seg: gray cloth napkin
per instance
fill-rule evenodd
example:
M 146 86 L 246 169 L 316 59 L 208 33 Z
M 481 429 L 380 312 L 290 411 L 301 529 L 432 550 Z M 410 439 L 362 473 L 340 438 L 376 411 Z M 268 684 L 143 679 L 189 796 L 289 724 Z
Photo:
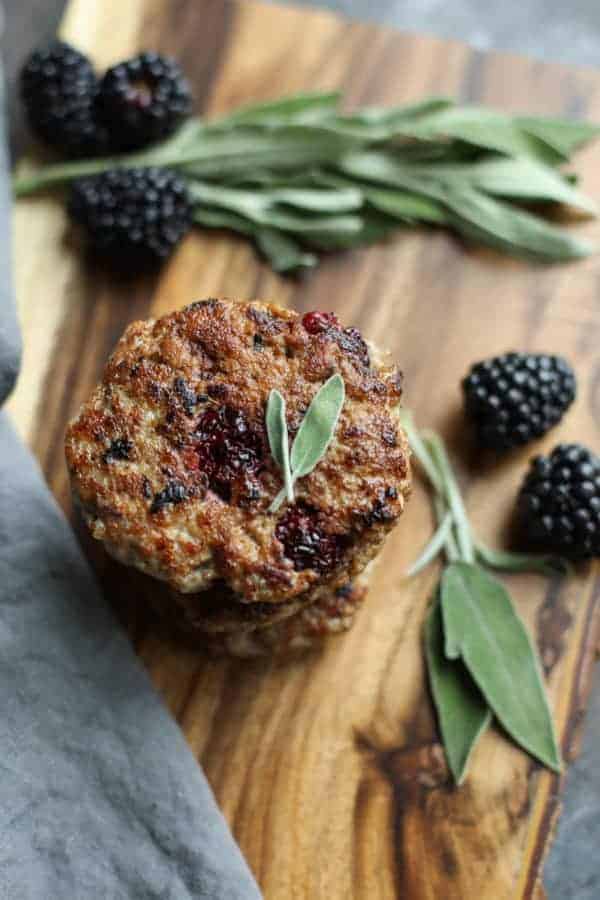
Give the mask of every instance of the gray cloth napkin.
M 0 899 L 7 900 L 183 900 L 203 897 L 212 900 L 258 900 L 260 893 L 226 825 L 203 774 L 177 726 L 167 712 L 104 601 L 68 525 L 51 496 L 32 457 L 15 436 L 4 413 L 0 415 Z M 0 403 L 6 398 L 18 372 L 19 342 L 9 276 L 10 203 L 6 156 L 0 159 Z

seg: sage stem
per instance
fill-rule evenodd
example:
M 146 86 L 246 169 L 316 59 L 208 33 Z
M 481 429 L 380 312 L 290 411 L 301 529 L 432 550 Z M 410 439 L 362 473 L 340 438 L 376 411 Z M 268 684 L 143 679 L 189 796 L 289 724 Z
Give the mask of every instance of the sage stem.
M 456 526 L 456 534 L 461 557 L 464 562 L 473 563 L 475 559 L 475 555 L 472 534 L 462 497 L 443 444 L 439 437 L 433 433 L 428 432 L 423 434 L 423 439 L 430 450 L 443 482 L 443 489 Z

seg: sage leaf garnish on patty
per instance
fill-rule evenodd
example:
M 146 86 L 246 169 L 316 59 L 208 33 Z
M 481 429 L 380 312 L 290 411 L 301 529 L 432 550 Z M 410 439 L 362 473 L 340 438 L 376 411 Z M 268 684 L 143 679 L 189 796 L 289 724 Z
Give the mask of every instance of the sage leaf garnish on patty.
M 411 448 L 432 486 L 437 530 L 408 573 L 416 574 L 442 550 L 447 560 L 425 624 L 424 639 L 427 673 L 449 769 L 456 783 L 460 784 L 466 776 L 473 749 L 493 717 L 514 741 L 542 763 L 555 771 L 560 771 L 561 761 L 537 652 L 515 609 L 505 586 L 486 572 L 484 566 L 506 571 L 536 571 L 549 576 L 568 569 L 561 558 L 509 552 L 489 548 L 474 536 L 452 466 L 442 439 L 433 432 L 418 432 L 409 411 L 402 411 L 401 417 Z
M 269 394 L 265 418 L 270 449 L 274 460 L 283 474 L 284 486 L 272 503 L 268 511 L 276 512 L 286 498 L 290 502 L 294 502 L 294 485 L 297 479 L 308 475 L 316 466 L 324 456 L 333 438 L 339 417 L 345 398 L 345 384 L 340 374 L 334 374 L 321 387 L 312 400 L 303 418 L 290 451 L 286 416 L 285 401 L 280 392 L 274 389 Z
M 285 401 L 279 391 L 273 389 L 270 393 L 266 414 L 266 425 L 269 444 L 272 456 L 283 474 L 286 498 L 289 502 L 293 502 L 293 484 L 289 456 L 289 443 Z
M 560 170 L 578 148 L 596 136 L 600 127 L 589 123 L 532 116 L 515 116 L 483 107 L 458 105 L 448 98 L 427 98 L 420 103 L 392 108 L 369 107 L 342 114 L 339 93 L 305 93 L 240 108 L 217 120 L 189 119 L 173 137 L 140 152 L 74 161 L 27 170 L 21 167 L 13 179 L 13 191 L 18 197 L 112 169 L 157 166 L 176 169 L 186 180 L 198 227 L 227 228 L 251 239 L 276 272 L 296 272 L 319 265 L 318 251 L 334 251 L 373 243 L 404 227 L 420 224 L 451 229 L 468 241 L 539 262 L 569 261 L 589 254 L 593 247 L 542 217 L 557 203 L 588 217 L 596 214 L 596 204 L 575 187 L 573 176 Z

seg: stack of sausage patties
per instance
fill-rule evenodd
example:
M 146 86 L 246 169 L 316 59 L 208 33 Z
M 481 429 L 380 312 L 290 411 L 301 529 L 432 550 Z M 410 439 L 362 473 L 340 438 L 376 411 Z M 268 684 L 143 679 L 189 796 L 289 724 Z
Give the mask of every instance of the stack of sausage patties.
M 156 320 L 131 323 L 106 365 L 102 381 L 67 429 L 66 453 L 73 493 L 93 536 L 116 558 L 164 582 L 153 592 L 164 614 L 205 644 L 242 655 L 306 646 L 321 636 L 348 629 L 365 594 L 364 573 L 402 512 L 410 487 L 409 451 L 398 418 L 402 379 L 397 367 L 367 345 L 356 328 L 343 327 L 332 313 L 310 312 L 303 316 L 271 304 L 207 299 Z M 294 498 L 272 511 L 273 500 L 282 487 L 282 472 L 270 448 L 265 422 L 266 403 L 273 388 L 285 398 L 287 424 L 291 441 L 317 391 L 336 372 L 344 379 L 345 397 L 332 439 L 323 458 L 309 474 L 295 481 Z

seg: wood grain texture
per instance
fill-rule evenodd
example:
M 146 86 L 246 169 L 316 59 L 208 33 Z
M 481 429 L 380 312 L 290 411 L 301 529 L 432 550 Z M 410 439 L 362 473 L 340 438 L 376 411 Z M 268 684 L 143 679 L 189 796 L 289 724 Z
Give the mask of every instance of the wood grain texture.
M 321 652 L 289 663 L 210 661 L 171 642 L 147 611 L 135 576 L 116 566 L 81 536 L 103 583 L 137 649 L 201 763 L 268 900 L 471 900 L 542 897 L 539 875 L 559 803 L 560 778 L 542 770 L 495 731 L 486 735 L 474 754 L 472 774 L 460 792 L 449 786 L 424 680 L 420 630 L 437 573 L 431 569 L 407 583 L 401 575 L 427 538 L 432 523 L 425 492 L 418 483 L 404 520 L 390 539 L 377 568 L 370 598 L 353 631 Z M 194 233 L 158 278 L 123 285 L 85 264 L 72 246 L 59 199 L 38 198 L 20 202 L 15 213 L 17 290 L 26 346 L 23 374 L 10 406 L 17 428 L 34 449 L 61 505 L 71 515 L 62 445 L 65 423 L 90 391 L 114 342 L 130 319 L 166 312 L 203 296 L 264 297 L 302 309 L 330 309 L 394 352 L 406 375 L 405 403 L 416 411 L 419 423 L 439 429 L 447 438 L 465 490 L 469 510 L 482 536 L 496 542 L 504 537 L 529 447 L 497 463 L 468 445 L 459 409 L 458 381 L 472 360 L 512 348 L 563 352 L 577 365 L 580 396 L 568 419 L 535 449 L 574 437 L 598 449 L 600 412 L 600 255 L 569 266 L 545 268 L 508 260 L 490 251 L 470 251 L 444 233 L 409 230 L 379 247 L 331 256 L 317 274 L 301 282 L 284 281 L 260 263 L 248 243 L 224 233 Z M 199 109 L 213 115 L 243 103 L 301 89 L 343 88 L 348 104 L 408 102 L 436 92 L 508 109 L 600 119 L 600 75 L 498 55 L 483 56 L 457 44 L 407 36 L 313 12 L 215 0 L 130 0 L 126 3 L 71 0 L 62 33 L 105 65 L 147 46 L 178 56 L 194 83 Z M 568 758 L 576 744 L 598 634 L 599 570 L 591 566 L 565 582 L 548 583 L 538 576 L 512 576 L 509 580 L 521 614 L 539 641 L 564 752 Z M 580 154 L 578 165 L 586 192 L 600 197 L 598 148 Z M 600 228 L 593 224 L 580 229 L 600 241 Z

